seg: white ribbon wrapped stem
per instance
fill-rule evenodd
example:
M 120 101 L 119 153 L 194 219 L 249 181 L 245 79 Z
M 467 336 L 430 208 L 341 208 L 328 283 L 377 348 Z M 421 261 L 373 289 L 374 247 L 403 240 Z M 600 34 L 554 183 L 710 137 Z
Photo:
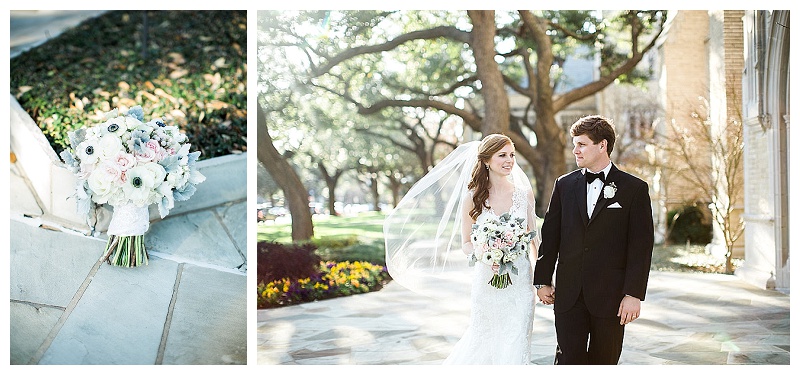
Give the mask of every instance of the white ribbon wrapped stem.
M 123 236 L 129 236 L 144 235 L 149 228 L 149 212 L 147 206 L 139 206 L 132 204 L 126 204 L 124 205 L 114 206 L 112 217 L 107 232 L 108 235 Z

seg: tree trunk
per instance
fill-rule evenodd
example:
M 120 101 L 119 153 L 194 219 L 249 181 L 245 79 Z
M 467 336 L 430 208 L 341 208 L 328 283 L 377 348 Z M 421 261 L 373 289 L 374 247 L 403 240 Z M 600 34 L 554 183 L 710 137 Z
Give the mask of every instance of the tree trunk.
M 400 199 L 400 191 L 402 184 L 399 179 L 395 178 L 390 172 L 387 176 L 389 180 L 389 186 L 391 191 L 392 197 L 392 205 L 396 208 L 399 203 Z
M 338 216 L 335 210 L 335 191 L 338 184 L 339 179 L 343 173 L 343 170 L 337 170 L 332 176 L 324 165 L 322 161 L 318 161 L 318 166 L 323 177 L 326 183 L 328 190 L 328 208 L 331 216 Z
M 374 206 L 374 211 L 379 212 L 381 211 L 380 204 L 380 198 L 378 188 L 379 181 L 374 175 L 370 177 L 370 191 L 373 198 Z
M 484 101 L 484 114 L 481 128 L 481 132 L 484 136 L 493 133 L 508 133 L 510 121 L 509 116 L 510 112 L 509 101 L 502 74 L 495 59 L 495 39 L 496 33 L 495 12 L 491 10 L 479 11 L 471 9 L 468 13 L 473 26 L 470 43 L 476 63 L 477 74 L 481 84 L 481 94 Z
M 544 162 L 539 162 L 534 165 L 534 172 L 537 183 L 536 193 L 537 205 L 537 213 L 541 218 L 546 211 L 553 191 L 555 180 L 566 172 L 567 164 L 565 153 L 565 133 L 555 120 L 555 116 L 544 113 L 537 117 L 537 130 L 536 135 L 538 140 L 536 148 L 536 152 L 540 155 L 547 155 L 547 157 L 536 158 Z
M 266 115 L 261 107 L 257 105 L 257 157 L 283 191 L 292 217 L 292 241 L 299 241 L 309 240 L 314 236 L 312 217 L 308 205 L 308 192 L 292 167 L 280 154 L 274 146 L 268 131 L 268 126 L 266 120 Z

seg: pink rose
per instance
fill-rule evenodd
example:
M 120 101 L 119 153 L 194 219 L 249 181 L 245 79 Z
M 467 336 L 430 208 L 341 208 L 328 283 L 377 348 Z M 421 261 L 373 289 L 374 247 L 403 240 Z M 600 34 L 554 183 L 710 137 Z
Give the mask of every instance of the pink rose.
M 123 172 L 135 166 L 136 162 L 136 158 L 129 154 L 128 153 L 120 152 L 113 159 L 114 164 Z
M 163 159 L 163 148 L 159 145 L 157 141 L 151 139 L 144 144 L 141 152 L 135 152 L 136 159 L 140 162 L 147 162 L 158 161 Z
M 114 160 L 109 160 L 102 163 L 97 167 L 98 171 L 102 172 L 108 178 L 113 182 L 120 185 L 124 182 L 123 178 L 124 174 L 123 170 L 118 166 Z

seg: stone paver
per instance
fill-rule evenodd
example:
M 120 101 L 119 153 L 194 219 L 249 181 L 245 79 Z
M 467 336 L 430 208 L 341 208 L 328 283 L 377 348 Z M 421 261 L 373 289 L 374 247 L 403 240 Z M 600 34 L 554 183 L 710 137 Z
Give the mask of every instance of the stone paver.
M 468 297 L 463 284 L 445 288 L 450 296 L 425 297 L 417 295 L 393 282 L 381 291 L 359 295 L 258 311 L 257 343 L 258 347 L 257 364 L 262 365 L 289 364 L 440 364 L 464 331 L 468 320 Z M 655 272 L 651 273 L 649 293 L 642 306 L 642 318 L 626 327 L 625 345 L 620 361 L 620 365 L 650 365 L 789 364 L 789 295 L 774 291 L 760 290 L 730 275 Z M 536 304 L 532 349 L 532 364 L 549 365 L 553 363 L 556 343 L 552 307 Z
M 105 250 L 105 244 L 102 240 L 43 229 L 30 230 L 31 225 L 21 221 L 10 220 L 10 265 L 11 299 L 65 308 Z
M 21 215 L 27 215 L 31 217 L 41 216 L 43 213 L 36 199 L 27 186 L 25 178 L 21 175 L 21 171 L 17 168 L 15 164 L 11 164 L 11 167 L 9 177 L 9 182 L 11 194 L 10 201 L 15 202 L 12 209 L 16 211 L 15 213 Z
M 162 364 L 228 364 L 245 363 L 247 359 L 247 348 L 246 344 L 247 330 L 246 298 L 241 293 L 246 290 L 247 277 L 241 273 L 221 272 L 206 268 L 188 264 L 182 268 L 179 289 L 171 322 Z
M 63 314 L 64 308 L 21 302 L 10 302 L 9 319 L 12 322 L 26 322 L 26 324 L 11 324 L 10 331 L 10 364 L 27 364 L 34 356 L 58 321 L 59 317 Z
M 220 227 L 234 223 L 219 222 L 216 206 L 202 212 L 219 224 L 216 228 L 201 225 L 198 230 L 220 231 L 219 243 L 206 245 L 206 252 L 188 252 L 180 259 L 159 257 L 157 252 L 151 252 L 149 265 L 131 269 L 112 266 L 100 261 L 106 241 L 65 232 L 44 229 L 35 225 L 35 220 L 11 220 L 11 311 L 11 364 L 247 364 L 247 303 L 246 272 L 235 268 L 223 268 L 213 256 L 214 245 L 223 254 L 233 253 L 240 265 L 245 261 L 233 241 Z M 180 221 L 163 221 L 158 223 L 169 233 L 169 226 Z M 244 215 L 245 205 L 238 205 L 240 215 Z M 193 233 L 197 237 L 205 237 L 199 233 Z
M 38 364 L 151 364 L 155 362 L 164 328 L 164 321 L 169 311 L 178 265 L 173 262 L 152 260 L 145 268 L 100 267 L 83 294 L 76 296 L 80 299 L 72 311 L 67 311 L 64 324 Z
M 230 269 L 241 268 L 246 261 L 233 241 L 215 210 L 202 210 L 173 216 L 169 215 L 162 220 L 152 224 L 145 238 L 146 247 L 154 252 L 169 255 L 172 259 L 191 260 Z M 244 208 L 240 207 L 240 212 L 244 213 Z

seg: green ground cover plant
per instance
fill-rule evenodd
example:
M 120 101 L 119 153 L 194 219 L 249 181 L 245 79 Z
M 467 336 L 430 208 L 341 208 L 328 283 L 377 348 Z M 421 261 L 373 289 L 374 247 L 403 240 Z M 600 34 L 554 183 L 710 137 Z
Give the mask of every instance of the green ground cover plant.
M 67 132 L 77 128 L 101 122 L 103 113 L 118 108 L 124 110 L 137 105 L 142 105 L 145 118 L 162 117 L 186 133 L 194 151 L 199 150 L 203 159 L 246 151 L 247 55 L 247 11 L 111 11 L 85 21 L 40 45 L 13 58 L 10 62 L 10 90 L 22 107 L 39 126 L 55 151 L 59 154 L 68 144 Z

